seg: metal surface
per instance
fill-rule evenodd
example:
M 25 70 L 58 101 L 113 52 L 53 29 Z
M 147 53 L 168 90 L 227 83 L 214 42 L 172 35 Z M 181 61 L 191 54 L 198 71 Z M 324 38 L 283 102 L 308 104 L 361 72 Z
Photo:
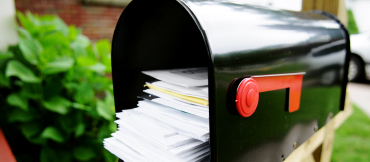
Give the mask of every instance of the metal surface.
M 329 113 L 337 114 L 341 106 L 341 95 L 345 90 L 346 78 L 345 61 L 347 50 L 347 42 L 345 32 L 336 21 L 314 13 L 281 11 L 255 6 L 207 0 L 185 0 L 181 1 L 169 0 L 152 1 L 148 0 L 135 0 L 130 3 L 121 16 L 114 33 L 112 57 L 114 91 L 117 111 L 133 108 L 137 105 L 137 96 L 142 95 L 144 82 L 154 79 L 141 74 L 141 70 L 167 69 L 193 67 L 208 67 L 209 77 L 210 130 L 211 156 L 212 161 L 281 161 L 294 150 L 293 145 L 299 146 L 313 134 L 316 126 L 320 129 L 325 123 Z M 233 81 L 241 81 L 245 76 L 262 75 L 271 75 L 304 72 L 299 110 L 291 113 L 285 110 L 286 90 L 279 90 L 260 93 L 258 106 L 253 115 L 247 118 L 241 117 L 227 100 L 228 94 L 235 94 Z

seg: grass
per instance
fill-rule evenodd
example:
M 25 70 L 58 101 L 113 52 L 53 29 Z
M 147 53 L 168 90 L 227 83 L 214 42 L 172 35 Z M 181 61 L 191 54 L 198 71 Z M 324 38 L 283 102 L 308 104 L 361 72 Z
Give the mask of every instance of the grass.
M 363 112 L 359 108 L 354 105 L 354 109 L 353 113 L 341 126 L 341 127 L 336 130 L 335 135 L 333 150 L 332 157 L 332 162 L 370 162 L 370 118 Z
M 354 17 L 353 14 L 352 10 L 349 10 L 347 11 L 348 15 L 348 26 L 347 28 L 350 34 L 355 34 L 359 33 L 359 31 Z

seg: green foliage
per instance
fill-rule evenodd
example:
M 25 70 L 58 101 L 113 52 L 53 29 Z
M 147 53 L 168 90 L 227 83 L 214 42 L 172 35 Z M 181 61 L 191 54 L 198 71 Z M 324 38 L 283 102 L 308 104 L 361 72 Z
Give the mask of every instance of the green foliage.
M 12 60 L 8 62 L 7 67 L 5 71 L 5 76 L 7 77 L 16 76 L 21 80 L 24 82 L 34 83 L 38 83 L 40 82 L 40 78 L 36 77 L 31 70 L 21 63 L 19 61 L 15 60 Z
M 19 37 L 19 44 L 8 48 L 8 51 L 0 51 L 0 121 L 5 134 L 18 134 L 28 142 L 12 146 L 14 150 L 32 149 L 33 155 L 22 155 L 18 160 L 24 159 L 31 160 L 23 157 L 33 157 L 32 161 L 52 162 L 67 161 L 117 161 L 116 157 L 106 151 L 103 147 L 103 139 L 109 136 L 116 128 L 114 122 L 114 100 L 112 92 L 112 81 L 104 75 L 111 72 L 110 45 L 109 40 L 101 40 L 92 45 L 89 39 L 81 34 L 81 30 L 73 26 L 67 26 L 59 17 L 50 15 L 40 16 L 29 13 L 23 14 L 18 12 L 17 17 L 22 27 L 18 27 Z M 9 141 L 16 140 L 22 141 L 22 139 L 12 139 L 11 135 Z M 35 149 L 37 154 L 35 159 Z
M 370 153 L 369 155 L 370 147 L 370 120 L 369 116 L 362 111 L 356 106 L 354 106 L 353 113 L 335 132 L 335 136 L 333 148 L 332 161 L 335 162 L 347 162 L 351 161 L 355 162 L 366 162 L 370 161 Z
M 358 34 L 359 32 L 355 19 L 353 15 L 353 14 L 352 10 L 349 10 L 347 11 L 348 15 L 348 26 L 347 28 L 349 32 L 349 34 Z

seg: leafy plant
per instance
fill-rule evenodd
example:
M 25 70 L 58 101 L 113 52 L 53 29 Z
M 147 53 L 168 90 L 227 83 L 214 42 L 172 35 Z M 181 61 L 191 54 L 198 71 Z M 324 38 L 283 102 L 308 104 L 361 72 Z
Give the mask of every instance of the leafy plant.
M 359 32 L 354 16 L 352 10 L 349 10 L 347 11 L 348 15 L 348 26 L 347 28 L 349 32 L 349 34 L 358 34 Z
M 106 40 L 99 40 L 93 46 L 87 37 L 81 34 L 81 30 L 73 26 L 67 26 L 59 17 L 51 15 L 40 16 L 29 13 L 24 14 L 18 12 L 17 16 L 22 27 L 18 27 L 19 37 L 19 45 L 9 47 L 7 51 L 0 52 L 0 123 L 18 161 L 69 161 L 116 161 L 117 159 L 103 148 L 102 141 L 117 129 L 114 121 L 114 100 L 112 92 L 112 80 L 103 75 L 111 73 L 110 48 L 110 42 Z

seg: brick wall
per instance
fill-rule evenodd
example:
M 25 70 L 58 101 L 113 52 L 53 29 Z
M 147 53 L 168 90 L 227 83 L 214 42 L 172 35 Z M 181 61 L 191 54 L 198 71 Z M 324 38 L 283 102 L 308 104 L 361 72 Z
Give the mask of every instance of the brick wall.
M 112 40 L 114 30 L 119 17 L 122 12 L 124 8 L 122 7 L 117 7 L 97 5 L 86 5 L 82 3 L 82 0 L 15 0 L 16 10 L 23 12 L 23 13 L 28 10 L 32 12 L 40 15 L 47 14 L 57 14 L 61 18 L 69 25 L 75 25 L 83 30 L 83 34 L 87 36 L 92 40 L 96 40 L 105 38 L 111 40 Z

